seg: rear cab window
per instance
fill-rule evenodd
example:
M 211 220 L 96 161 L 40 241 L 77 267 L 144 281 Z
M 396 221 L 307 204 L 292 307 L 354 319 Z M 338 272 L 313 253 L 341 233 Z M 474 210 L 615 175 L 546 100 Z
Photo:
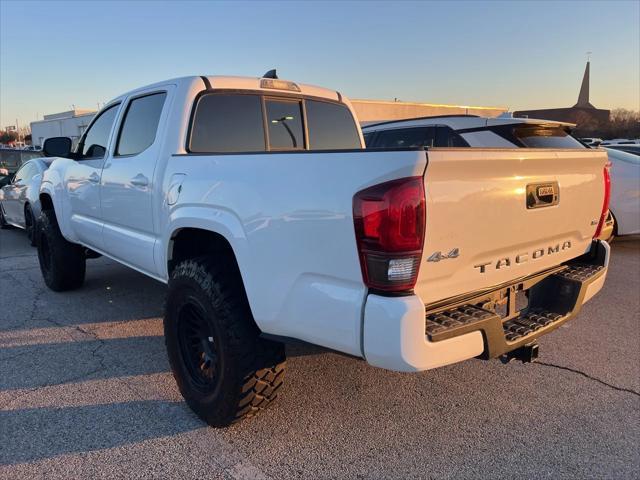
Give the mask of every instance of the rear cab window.
M 188 136 L 187 151 L 193 153 L 237 153 L 250 152 L 358 149 L 362 148 L 359 131 L 351 111 L 343 104 L 329 100 L 288 96 L 276 96 L 270 93 L 231 93 L 223 91 L 204 92 L 196 99 Z
M 306 100 L 306 115 L 309 134 L 309 149 L 314 150 L 347 149 L 356 149 L 361 148 L 361 144 L 358 132 L 353 116 L 347 107 L 343 105 L 334 103 L 312 100 Z
M 217 94 L 213 93 L 201 96 L 197 101 L 191 128 L 189 151 L 200 153 L 223 152 L 257 152 L 266 150 L 266 145 L 262 107 L 262 101 L 260 95 L 238 94 Z
M 269 145 L 271 150 L 293 150 L 305 148 L 305 143 L 302 116 L 302 102 L 285 100 L 267 99 L 265 102 Z

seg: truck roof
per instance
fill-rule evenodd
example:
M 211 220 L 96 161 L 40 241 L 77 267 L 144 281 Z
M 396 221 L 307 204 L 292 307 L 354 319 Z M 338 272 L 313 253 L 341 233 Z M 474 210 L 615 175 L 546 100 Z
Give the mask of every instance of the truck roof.
M 164 85 L 173 84 L 186 87 L 195 83 L 200 83 L 203 89 L 211 87 L 213 89 L 229 89 L 263 91 L 267 93 L 286 92 L 324 98 L 335 101 L 343 101 L 342 95 L 337 91 L 313 85 L 305 84 L 283 79 L 277 79 L 278 82 L 294 83 L 301 91 L 291 91 L 284 89 L 264 88 L 260 85 L 263 78 L 259 77 L 227 76 L 214 76 L 206 75 L 200 76 L 192 75 L 194 76 L 179 77 L 147 85 L 127 92 L 113 99 L 110 103 L 120 100 L 125 97 L 135 94 L 140 91 L 147 90 L 154 87 L 160 87 Z

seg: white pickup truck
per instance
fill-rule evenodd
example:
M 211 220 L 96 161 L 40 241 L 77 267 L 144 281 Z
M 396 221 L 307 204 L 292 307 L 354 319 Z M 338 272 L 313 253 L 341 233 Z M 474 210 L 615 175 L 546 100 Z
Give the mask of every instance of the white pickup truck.
M 57 157 L 44 175 L 40 196 L 42 210 L 37 235 L 39 261 L 46 285 L 57 292 L 82 286 L 86 259 L 102 254 L 169 285 L 163 324 L 171 368 L 186 402 L 209 424 L 221 427 L 261 409 L 275 397 L 284 377 L 286 340 L 299 340 L 365 359 L 370 365 L 398 371 L 421 371 L 468 359 L 534 355 L 537 339 L 576 315 L 583 304 L 602 288 L 608 266 L 609 246 L 596 239 L 607 211 L 609 188 L 606 152 L 588 149 L 549 149 L 417 148 L 367 151 L 349 100 L 336 91 L 282 80 L 271 74 L 264 78 L 192 77 L 175 79 L 134 90 L 111 101 L 98 113 L 74 151 L 68 138 L 50 138 L 43 145 L 46 156 Z

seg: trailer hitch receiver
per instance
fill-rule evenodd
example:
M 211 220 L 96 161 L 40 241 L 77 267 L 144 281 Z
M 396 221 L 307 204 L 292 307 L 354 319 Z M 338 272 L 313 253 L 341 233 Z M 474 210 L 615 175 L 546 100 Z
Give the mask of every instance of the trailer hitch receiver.
M 508 363 L 512 360 L 518 360 L 524 363 L 530 363 L 534 361 L 538 358 L 539 352 L 539 346 L 537 342 L 532 342 L 507 353 L 501 356 L 500 358 L 503 363 Z

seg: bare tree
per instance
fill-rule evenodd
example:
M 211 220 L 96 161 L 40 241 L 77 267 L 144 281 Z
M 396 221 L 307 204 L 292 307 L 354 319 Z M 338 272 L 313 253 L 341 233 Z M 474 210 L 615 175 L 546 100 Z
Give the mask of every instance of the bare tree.
M 631 139 L 640 138 L 640 112 L 626 109 L 616 109 L 611 112 L 609 122 L 602 124 L 584 123 L 575 129 L 574 134 L 579 137 L 599 137 L 603 139 L 622 138 L 629 138 Z

